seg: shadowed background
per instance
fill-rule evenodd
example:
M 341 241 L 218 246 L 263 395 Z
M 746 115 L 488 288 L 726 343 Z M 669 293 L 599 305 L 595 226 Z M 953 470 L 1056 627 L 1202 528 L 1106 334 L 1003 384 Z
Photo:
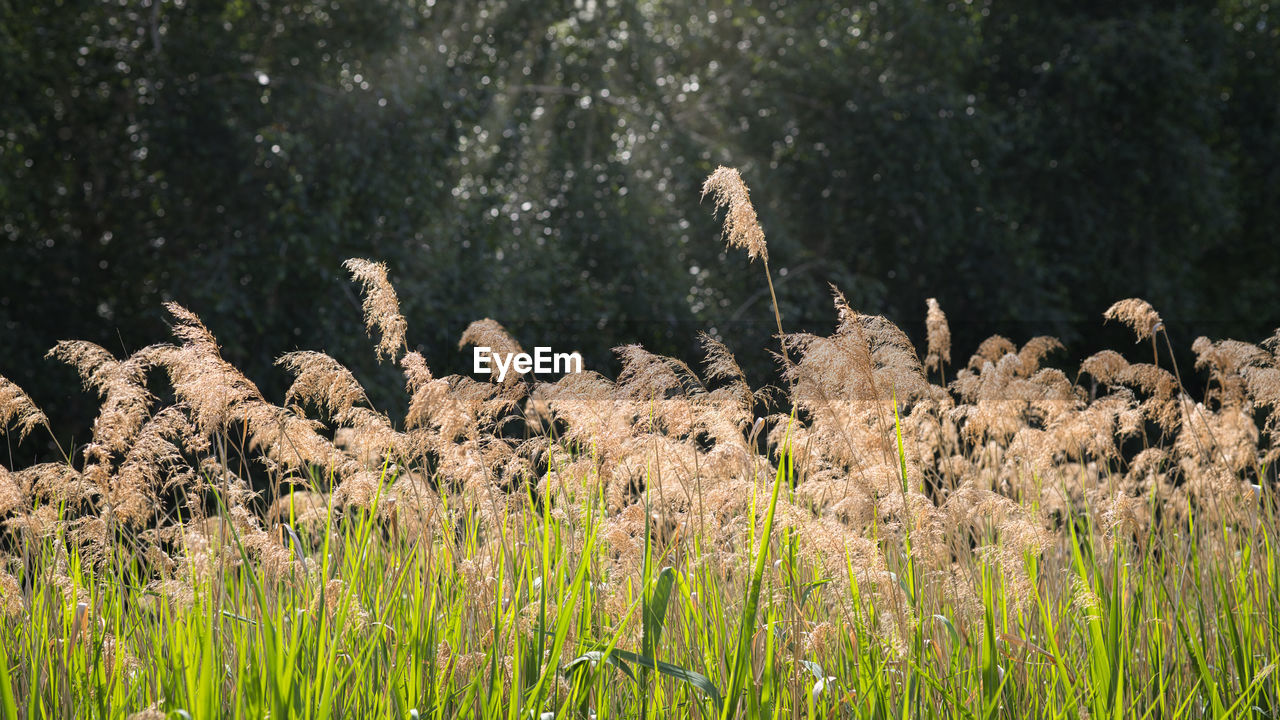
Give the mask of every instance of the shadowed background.
M 295 2 L 45 2 L 0 0 L 0 369 L 45 408 L 59 437 L 84 441 L 97 404 L 70 369 L 42 356 L 59 338 L 89 339 L 121 354 L 168 338 L 162 302 L 175 299 L 197 313 L 222 342 L 224 355 L 279 400 L 287 379 L 272 360 L 291 349 L 323 349 L 352 368 L 379 408 L 395 411 L 405 398 L 398 369 L 377 363 L 343 259 L 360 256 L 387 262 L 410 324 L 408 338 L 440 374 L 470 370 L 456 340 L 470 320 L 492 316 L 524 343 L 583 352 L 588 368 L 615 374 L 612 346 L 634 342 L 693 361 L 699 329 L 722 337 L 758 385 L 776 377 L 768 347 L 774 323 L 760 266 L 723 249 L 711 202 L 700 203 L 700 183 L 720 163 L 740 167 L 760 214 L 786 329 L 829 332 L 835 323 L 828 286 L 834 283 L 863 312 L 885 314 L 922 343 L 926 297 L 937 297 L 952 322 L 956 366 L 990 333 L 1059 336 L 1068 348 L 1052 359 L 1065 368 L 1102 346 L 1132 348 L 1127 331 L 1102 325 L 1101 312 L 1116 299 L 1141 296 L 1161 310 L 1186 365 L 1196 335 L 1260 340 L 1280 324 L 1274 277 L 1280 263 L 1280 16 L 1268 4 L 1244 0 L 1196 3 L 891 0 L 840 5 L 829 2 Z

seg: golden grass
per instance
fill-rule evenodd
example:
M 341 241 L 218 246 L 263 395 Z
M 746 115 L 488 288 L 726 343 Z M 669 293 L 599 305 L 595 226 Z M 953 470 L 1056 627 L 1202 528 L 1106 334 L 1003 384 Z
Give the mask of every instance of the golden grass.
M 121 360 L 92 343 L 63 341 L 49 355 L 72 365 L 104 400 L 89 443 L 62 460 L 0 473 L 0 512 L 11 541 L 0 572 L 7 667 L 37 667 L 11 676 L 22 710 L 118 717 L 126 711 L 194 707 L 205 686 L 146 666 L 206 655 L 292 678 L 264 635 L 244 648 L 217 631 L 227 616 L 265 623 L 288 607 L 348 634 L 431 663 L 426 676 L 358 643 L 343 645 L 363 670 L 397 678 L 437 714 L 503 715 L 509 707 L 557 710 L 556 696 L 622 714 L 651 712 L 650 693 L 697 713 L 701 696 L 669 672 L 635 697 L 598 675 L 576 691 L 564 665 L 587 649 L 640 648 L 650 627 L 633 616 L 638 601 L 648 610 L 658 564 L 672 565 L 684 585 L 663 655 L 726 688 L 734 622 L 754 557 L 778 558 L 764 577 L 764 627 L 747 635 L 753 671 L 742 713 L 851 714 L 889 703 L 929 716 L 1191 713 L 1183 701 L 1226 714 L 1234 698 L 1274 704 L 1276 687 L 1265 683 L 1276 654 L 1275 516 L 1262 480 L 1280 448 L 1280 335 L 1261 345 L 1199 338 L 1192 347 L 1209 382 L 1204 398 L 1190 398 L 1174 369 L 1105 351 L 1086 359 L 1075 378 L 1043 363 L 1063 345 L 1044 336 L 1021 345 L 993 336 L 960 368 L 953 368 L 947 319 L 936 299 L 927 300 L 927 356 L 923 364 L 907 334 L 885 318 L 858 313 L 835 291 L 832 334 L 783 334 L 782 388 L 751 388 L 728 347 L 707 336 L 701 370 L 633 345 L 620 348 L 617 380 L 592 371 L 549 382 L 434 376 L 420 353 L 402 354 L 410 411 L 400 419 L 378 412 L 351 371 L 322 352 L 293 352 L 278 360 L 296 379 L 279 405 L 219 354 L 217 341 L 191 310 L 170 303 L 177 344 L 154 345 Z M 221 699 L 249 692 L 239 710 L 330 707 L 354 716 L 392 707 L 373 681 L 349 678 L 346 705 L 319 691 L 296 702 L 251 695 L 255 674 L 228 669 L 208 691 Z M 365 316 L 379 357 L 401 358 L 407 327 L 382 264 L 355 259 L 346 265 L 365 290 Z M 768 262 L 764 239 L 740 176 L 722 167 L 703 189 L 725 207 L 728 243 Z M 85 612 L 67 614 L 87 594 L 106 603 L 93 661 L 82 667 L 37 646 L 67 640 Z M 0 377 L 0 421 L 21 439 L 46 419 L 20 388 Z M 1130 298 L 1105 311 L 1143 341 L 1168 333 L 1152 306 Z M 166 617 L 192 621 L 217 606 L 206 648 L 166 640 Z M 520 348 L 501 325 L 488 319 L 470 325 L 461 342 Z M 1217 644 L 1231 612 L 1241 612 L 1256 636 Z M 760 504 L 775 480 L 786 484 L 763 540 Z M 146 382 L 154 372 L 167 375 L 176 401 L 158 408 Z M 433 599 L 397 627 L 392 588 L 403 597 Z M 535 578 L 568 594 L 553 596 L 530 589 Z M 105 705 L 75 694 L 106 686 Z M 429 592 L 387 584 L 406 575 Z M 1117 608 L 1140 619 L 1108 625 Z M 867 668 L 899 674 L 875 681 Z

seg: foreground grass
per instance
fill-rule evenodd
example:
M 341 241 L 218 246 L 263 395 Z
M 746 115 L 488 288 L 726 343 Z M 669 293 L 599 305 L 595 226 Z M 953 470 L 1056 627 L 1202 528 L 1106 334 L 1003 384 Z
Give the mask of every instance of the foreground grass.
M 615 381 L 590 372 L 551 381 L 435 376 L 404 338 L 407 327 L 384 265 L 356 259 L 345 265 L 364 287 L 366 324 L 380 336 L 376 351 L 404 368 L 409 411 L 397 421 L 375 409 L 351 372 L 327 354 L 300 351 L 279 358 L 296 379 L 280 405 L 221 357 L 217 340 L 192 311 L 171 303 L 176 344 L 151 345 L 122 360 L 92 343 L 63 341 L 50 354 L 73 365 L 104 401 L 89 443 L 53 461 L 0 473 L 0 710 L 3 718 L 584 718 L 1130 718 L 1276 718 L 1279 712 L 1280 575 L 1276 566 L 1277 500 L 1268 467 L 1280 454 L 1280 333 L 1258 345 L 1198 338 L 1192 346 L 1208 389 L 1197 403 L 1169 362 L 1173 344 L 1157 311 L 1139 298 L 1119 301 L 1103 314 L 1151 343 L 1151 362 L 1134 362 L 1109 349 L 1085 359 L 1075 380 L 1041 360 L 1063 346 L 1054 338 L 989 338 L 947 383 L 951 335 L 941 307 L 928 301 L 926 360 L 898 326 L 852 309 L 837 291 L 835 333 L 787 335 L 775 301 L 783 388 L 752 388 L 726 346 L 706 336 L 704 371 L 631 345 L 617 350 L 623 369 Z M 726 239 L 768 267 L 767 248 L 741 177 L 722 167 L 704 187 L 726 211 Z M 22 437 L 49 422 L 22 389 L 0 376 L 0 427 Z M 468 326 L 462 342 L 513 352 L 520 344 L 488 318 Z M 174 402 L 158 409 L 147 375 L 166 373 Z
M 221 562 L 182 593 L 153 591 L 143 564 L 123 553 L 106 563 L 87 562 L 59 529 L 24 546 L 17 588 L 5 589 L 11 612 L 0 621 L 0 693 L 5 717 L 192 717 L 644 717 L 922 717 L 927 718 L 1274 717 L 1280 690 L 1276 673 L 1280 580 L 1275 568 L 1275 497 L 1261 496 L 1251 518 L 1232 527 L 1150 527 L 1129 538 L 1103 538 L 1084 516 L 1063 530 L 1063 543 L 1025 561 L 1032 594 L 1021 598 L 990 565 L 977 559 L 967 568 L 977 612 L 948 602 L 914 566 L 909 540 L 892 559 L 907 607 L 878 607 L 850 561 L 846 596 L 813 591 L 833 581 L 798 553 L 787 532 L 773 532 L 771 490 L 788 493 L 787 472 L 761 482 L 748 525 L 755 563 L 747 568 L 701 561 L 697 532 L 663 545 L 647 542 L 640 583 L 620 582 L 603 571 L 602 502 L 591 495 L 530 500 L 509 520 L 510 535 L 484 538 L 474 512 L 453 532 L 404 537 L 378 519 L 377 505 L 302 535 L 282 524 L 297 562 L 277 578 L 264 575 L 227 522 Z

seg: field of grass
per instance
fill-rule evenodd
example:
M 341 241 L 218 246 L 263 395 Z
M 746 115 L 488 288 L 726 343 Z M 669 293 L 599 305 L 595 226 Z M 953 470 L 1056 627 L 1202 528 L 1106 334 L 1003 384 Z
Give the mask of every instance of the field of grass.
M 436 377 L 406 342 L 407 325 L 382 265 L 350 260 L 378 355 L 404 367 L 409 413 L 393 420 L 372 407 L 354 376 L 330 356 L 298 351 L 280 359 L 297 380 L 279 405 L 219 355 L 217 340 L 190 310 L 171 304 L 174 340 L 120 359 L 90 342 L 61 342 L 50 356 L 73 365 L 103 402 L 88 445 L 63 449 L 63 459 L 0 472 L 0 717 L 7 718 L 767 718 L 1276 718 L 1280 713 L 1280 575 L 1276 567 L 1278 509 L 1270 465 L 1280 452 L 1280 333 L 1262 344 L 1196 339 L 1197 368 L 1179 370 L 1157 311 L 1139 299 L 1122 300 L 1105 313 L 1133 330 L 1141 360 L 1107 350 L 1088 358 L 1075 378 L 1041 363 L 1061 344 L 1044 336 L 1021 345 L 993 336 L 963 365 L 952 365 L 946 316 L 929 300 L 924 362 L 904 333 L 886 319 L 857 313 L 835 293 L 835 331 L 827 336 L 788 334 L 776 308 L 778 386 L 750 388 L 726 346 L 707 336 L 701 369 L 631 346 L 617 349 L 623 370 L 614 381 L 589 371 L 555 380 Z M 718 170 L 706 187 L 726 214 L 726 239 L 769 270 L 765 240 L 737 173 Z M 16 385 L 0 377 L 0 421 L 15 455 L 48 427 L 44 415 Z M 462 342 L 512 352 L 520 347 L 494 320 L 471 325 Z M 1180 373 L 1190 370 L 1207 377 L 1203 398 L 1188 396 Z

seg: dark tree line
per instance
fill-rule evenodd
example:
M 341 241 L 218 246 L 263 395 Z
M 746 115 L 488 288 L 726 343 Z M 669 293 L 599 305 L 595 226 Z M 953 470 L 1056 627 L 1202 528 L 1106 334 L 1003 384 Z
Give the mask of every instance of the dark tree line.
M 1184 347 L 1198 334 L 1259 339 L 1280 324 L 1273 277 L 1280 260 L 1280 17 L 1265 3 L 1247 0 L 1183 3 L 880 0 L 846 5 L 824 2 L 366 2 L 0 1 L 0 372 L 27 388 L 68 434 L 85 431 L 95 400 L 77 391 L 75 373 L 41 357 L 60 338 L 84 338 L 123 353 L 166 338 L 162 301 L 176 299 L 199 314 L 224 344 L 224 354 L 272 393 L 284 382 L 272 358 L 294 348 L 324 349 L 352 367 L 384 408 L 402 402 L 396 369 L 376 364 L 342 260 L 356 255 L 387 261 L 411 325 L 409 337 L 442 373 L 467 369 L 456 339 L 469 320 L 494 316 L 525 342 L 583 351 L 589 366 L 613 373 L 610 347 L 631 342 L 694 359 L 696 330 L 714 328 L 738 352 L 757 382 L 769 379 L 772 318 L 759 268 L 722 251 L 710 205 L 698 202 L 701 180 L 719 163 L 742 168 L 765 226 L 787 329 L 828 330 L 834 321 L 827 288 L 834 283 L 860 308 L 920 329 L 926 297 L 936 296 L 951 318 L 960 360 L 987 334 L 1060 336 L 1068 345 L 1064 364 L 1126 337 L 1102 326 L 1100 312 L 1115 299 L 1141 295 L 1160 309 Z

